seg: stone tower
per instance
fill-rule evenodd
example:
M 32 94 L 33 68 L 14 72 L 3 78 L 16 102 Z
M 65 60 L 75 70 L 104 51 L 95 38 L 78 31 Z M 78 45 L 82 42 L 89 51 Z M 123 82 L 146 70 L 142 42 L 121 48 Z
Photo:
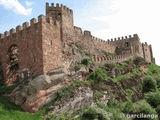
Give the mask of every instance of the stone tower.
M 57 4 L 56 5 L 55 7 L 53 2 L 52 4 L 51 2 L 51 6 L 49 6 L 49 3 L 46 3 L 46 16 L 48 17 L 52 17 L 53 20 L 57 20 L 60 21 L 61 27 L 61 40 L 65 42 L 66 41 L 71 40 L 67 38 L 71 38 L 71 37 L 73 34 L 74 29 L 73 16 L 73 11 L 65 6 Z

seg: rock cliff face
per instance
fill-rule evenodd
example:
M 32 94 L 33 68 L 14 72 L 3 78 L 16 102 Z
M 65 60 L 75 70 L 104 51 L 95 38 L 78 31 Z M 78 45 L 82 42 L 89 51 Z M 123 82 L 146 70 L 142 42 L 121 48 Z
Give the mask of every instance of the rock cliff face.
M 45 105 L 47 104 L 56 98 L 56 91 L 61 88 L 70 84 L 76 80 L 82 80 L 84 71 L 78 71 L 80 72 L 66 74 L 64 68 L 62 67 L 49 71 L 46 75 L 40 75 L 36 77 L 36 76 L 32 78 L 24 80 L 19 86 L 14 89 L 10 96 L 11 100 L 16 104 L 21 106 L 25 111 L 32 112 L 36 112 Z

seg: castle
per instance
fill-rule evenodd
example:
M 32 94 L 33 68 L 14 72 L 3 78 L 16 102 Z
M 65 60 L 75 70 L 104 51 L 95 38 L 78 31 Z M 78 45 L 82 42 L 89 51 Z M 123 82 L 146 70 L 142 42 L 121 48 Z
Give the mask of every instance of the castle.
M 90 31 L 84 31 L 83 33 L 81 28 L 74 26 L 73 17 L 73 11 L 65 6 L 57 4 L 55 6 L 53 3 L 50 5 L 46 2 L 46 16 L 42 15 L 38 16 L 38 21 L 34 18 L 30 20 L 30 25 L 27 21 L 21 26 L 17 26 L 16 30 L 12 28 L 9 32 L 7 30 L 4 34 L 0 34 L 0 72 L 4 74 L 0 74 L 0 83 L 4 83 L 7 85 L 14 83 L 17 80 L 24 79 L 31 76 L 36 75 L 45 74 L 51 69 L 59 67 L 63 65 L 67 67 L 70 63 L 71 59 L 69 59 L 67 54 L 64 51 L 64 49 L 68 49 L 67 47 L 74 44 L 74 45 L 81 46 L 82 49 L 87 51 L 93 54 L 92 59 L 96 64 L 105 63 L 117 62 L 121 62 L 127 59 L 137 56 L 143 57 L 147 62 L 155 62 L 152 52 L 152 47 L 146 43 L 141 43 L 139 38 L 137 34 L 131 36 L 111 39 L 106 41 L 92 36 Z M 106 56 L 99 51 L 105 51 L 109 53 L 116 53 L 116 55 L 110 55 Z M 74 50 L 71 48 L 69 48 L 70 54 L 73 54 Z M 3 77 L 4 81 L 1 81 Z

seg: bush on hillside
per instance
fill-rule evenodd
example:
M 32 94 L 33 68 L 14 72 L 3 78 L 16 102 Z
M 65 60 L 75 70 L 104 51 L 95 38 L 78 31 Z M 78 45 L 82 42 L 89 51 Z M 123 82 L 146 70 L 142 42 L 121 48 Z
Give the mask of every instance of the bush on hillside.
M 106 72 L 106 70 L 102 68 L 97 68 L 96 70 L 89 75 L 88 80 L 90 80 L 98 82 L 104 81 L 107 77 Z
M 142 114 L 142 113 L 146 115 L 149 115 L 156 114 L 156 110 L 155 112 L 154 108 L 152 108 L 145 100 L 141 100 L 133 104 L 133 106 L 131 110 L 131 113 L 136 114 Z M 143 118 L 143 120 L 153 120 L 150 118 Z M 134 120 L 139 120 L 139 118 L 135 118 Z
M 158 116 L 160 120 L 160 105 L 158 105 L 156 109 L 156 111 L 159 116 Z
M 156 108 L 159 104 L 160 106 L 160 91 L 156 91 L 158 92 L 151 92 L 146 94 L 145 97 L 145 98 L 150 105 Z
M 156 86 L 156 81 L 150 76 L 146 76 L 148 77 L 145 77 L 142 85 L 143 89 L 143 93 L 144 92 L 156 91 L 157 85 Z
M 155 78 L 155 79 L 157 83 L 157 88 L 160 88 L 160 77 L 158 76 L 156 77 Z
M 137 56 L 133 61 L 134 64 L 137 65 L 142 65 L 146 63 L 145 59 L 141 57 L 139 57 Z
M 90 120 L 97 119 L 101 119 L 99 118 L 103 119 L 101 115 L 102 114 L 97 113 L 96 109 L 90 108 L 91 109 L 87 109 L 89 110 L 87 111 L 83 114 L 83 118 L 86 119 Z
M 126 102 L 125 106 L 122 111 L 122 112 L 127 113 L 129 113 L 133 105 L 134 104 L 130 101 Z
M 94 65 L 94 62 L 89 58 L 84 58 L 81 60 L 81 64 L 88 66 L 90 64 Z

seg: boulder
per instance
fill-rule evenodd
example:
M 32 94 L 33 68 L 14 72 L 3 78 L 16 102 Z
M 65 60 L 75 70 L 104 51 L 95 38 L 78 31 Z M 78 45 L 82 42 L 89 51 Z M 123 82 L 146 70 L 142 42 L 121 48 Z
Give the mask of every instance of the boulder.
M 52 100 L 56 98 L 56 91 L 65 85 L 66 84 L 62 82 L 61 84 L 55 85 L 54 86 L 55 81 L 50 79 L 50 77 L 46 75 L 40 75 L 33 79 L 31 78 L 23 81 L 18 87 L 13 90 L 10 96 L 12 102 L 14 102 L 16 104 L 21 106 L 25 111 L 33 113 L 34 112 L 36 112 L 46 104 L 47 104 L 52 101 Z
M 45 105 L 47 104 L 56 98 L 56 91 L 70 83 L 66 81 L 74 82 L 73 81 L 72 77 L 76 76 L 76 72 L 74 76 L 70 76 L 70 77 L 66 74 L 64 73 L 63 68 L 57 68 L 55 69 L 50 71 L 45 75 L 41 75 L 24 80 L 14 89 L 10 95 L 11 101 L 18 105 L 20 105 L 25 111 L 33 113 L 36 112 Z M 79 74 L 78 75 L 79 77 Z

